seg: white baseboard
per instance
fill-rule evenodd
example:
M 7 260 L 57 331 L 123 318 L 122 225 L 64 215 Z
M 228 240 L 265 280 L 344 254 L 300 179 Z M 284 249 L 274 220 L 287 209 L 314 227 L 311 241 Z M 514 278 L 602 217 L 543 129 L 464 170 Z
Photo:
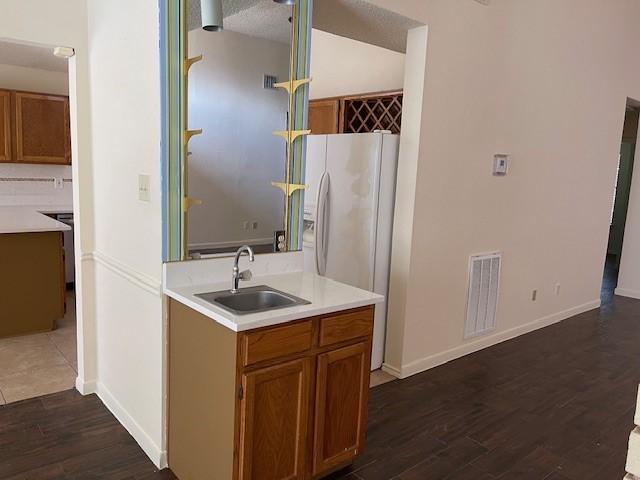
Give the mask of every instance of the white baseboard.
M 640 299 L 640 291 L 622 288 L 616 288 L 614 294 L 615 292 L 615 295 L 626 297 L 634 299 Z
M 397 378 L 401 378 L 401 370 L 396 367 L 390 365 L 384 362 L 381 368 L 384 372 Z
M 456 359 L 497 344 L 554 324 L 580 314 L 600 307 L 602 301 L 598 299 L 536 320 L 532 322 L 484 337 L 448 350 L 414 361 L 403 366 L 399 369 L 386 365 L 382 367 L 387 372 L 399 378 L 406 378 L 449 362 Z
M 146 454 L 156 466 L 157 468 L 162 469 L 167 467 L 167 452 L 160 449 L 152 439 L 134 419 L 103 384 L 98 381 L 96 392 L 98 396 L 104 404 L 116 418 L 134 438 Z
M 96 381 L 86 381 L 77 376 L 75 383 L 76 388 L 80 394 L 84 396 L 96 393 L 97 386 Z

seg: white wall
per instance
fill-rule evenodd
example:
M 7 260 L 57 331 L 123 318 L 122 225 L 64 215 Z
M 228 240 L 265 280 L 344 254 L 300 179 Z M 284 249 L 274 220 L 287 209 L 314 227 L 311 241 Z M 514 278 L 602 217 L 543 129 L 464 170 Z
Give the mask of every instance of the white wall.
M 95 249 L 87 260 L 95 267 L 96 284 L 97 364 L 96 389 L 101 398 L 133 435 L 153 461 L 159 465 L 165 463 L 163 436 L 163 305 L 160 292 L 161 272 L 160 137 L 159 16 L 158 1 L 88 0 L 88 24 L 90 57 L 92 138 L 95 182 Z M 138 201 L 138 177 L 140 173 L 150 175 L 151 202 Z
M 310 99 L 317 99 L 356 94 L 396 90 L 401 90 L 404 82 L 404 69 L 405 55 L 400 53 L 315 29 L 312 30 L 311 76 L 313 80 L 310 85 Z
M 198 29 L 189 33 L 190 56 L 204 54 L 204 61 L 191 67 L 189 82 L 189 128 L 202 128 L 204 132 L 190 141 L 189 180 L 189 196 L 203 200 L 204 205 L 191 208 L 189 215 L 189 246 L 202 248 L 241 244 L 246 242 L 271 243 L 275 231 L 283 228 L 284 205 L 282 192 L 272 187 L 271 181 L 283 181 L 286 158 L 285 141 L 273 135 L 273 131 L 286 129 L 288 98 L 283 90 L 263 89 L 263 74 L 277 75 L 279 81 L 285 81 L 289 75 L 290 46 L 229 31 L 211 33 Z M 244 230 L 244 221 L 249 223 L 258 222 L 258 229 Z
M 95 337 L 93 301 L 94 287 L 92 262 L 82 262 L 81 258 L 93 251 L 93 182 L 91 158 L 91 117 L 89 109 L 89 90 L 86 1 L 82 0 L 4 0 L 1 7 L 0 30 L 2 37 L 6 39 L 39 44 L 43 46 L 69 46 L 75 48 L 76 55 L 69 62 L 72 155 L 73 161 L 73 198 L 75 219 L 76 271 L 76 285 L 81 287 L 76 293 L 78 329 L 78 377 L 77 384 L 80 388 L 95 381 L 96 375 Z
M 640 40 L 640 33 L 633 19 L 640 15 L 640 4 L 633 2 L 595 2 L 542 0 L 535 2 L 493 0 L 488 8 L 476 2 L 371 0 L 378 5 L 421 20 L 429 26 L 429 41 L 412 232 L 405 298 L 390 297 L 390 333 L 386 361 L 388 369 L 401 376 L 407 376 L 478 349 L 549 324 L 598 305 L 609 226 L 610 205 L 627 97 L 640 98 L 640 65 L 630 61 Z M 496 250 L 504 253 L 497 331 L 493 335 L 470 341 L 463 340 L 469 255 Z M 491 176 L 492 157 L 497 153 L 512 154 L 510 174 L 503 178 Z M 538 289 L 538 301 L 531 301 L 532 289 Z M 561 284 L 560 296 L 554 295 L 555 283 Z M 403 258 L 394 254 L 394 264 Z
M 7 89 L 20 90 L 61 95 L 68 95 L 69 91 L 69 84 L 68 73 L 64 72 L 52 71 L 5 64 L 0 64 L 0 89 Z

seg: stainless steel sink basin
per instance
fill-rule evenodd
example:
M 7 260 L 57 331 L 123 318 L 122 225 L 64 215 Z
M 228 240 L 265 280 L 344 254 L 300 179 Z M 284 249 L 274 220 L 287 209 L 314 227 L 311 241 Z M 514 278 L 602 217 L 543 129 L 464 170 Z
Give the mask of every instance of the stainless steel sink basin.
M 262 312 L 301 305 L 309 304 L 310 302 L 267 286 L 255 286 L 257 287 L 241 288 L 238 293 L 232 294 L 229 290 L 197 294 L 196 296 L 212 304 L 224 309 L 237 315 L 242 315 Z

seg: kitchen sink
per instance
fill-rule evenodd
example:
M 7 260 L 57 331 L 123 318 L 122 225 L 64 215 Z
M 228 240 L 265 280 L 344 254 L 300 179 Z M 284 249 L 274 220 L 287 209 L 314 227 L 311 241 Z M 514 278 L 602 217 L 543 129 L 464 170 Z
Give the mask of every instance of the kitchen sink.
M 196 294 L 195 296 L 237 315 L 242 315 L 262 312 L 296 306 L 310 304 L 308 301 L 280 291 L 267 286 L 257 286 L 255 287 L 243 288 L 233 295 L 229 290 Z

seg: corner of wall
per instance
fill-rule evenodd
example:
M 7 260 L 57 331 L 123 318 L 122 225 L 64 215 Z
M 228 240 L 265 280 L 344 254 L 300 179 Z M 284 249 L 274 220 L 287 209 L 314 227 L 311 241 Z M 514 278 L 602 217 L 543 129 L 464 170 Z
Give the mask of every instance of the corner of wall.
M 406 318 L 407 290 L 411 266 L 413 242 L 413 230 L 416 195 L 416 183 L 420 153 L 426 68 L 427 54 L 428 27 L 424 26 L 409 31 L 408 35 L 405 68 L 403 128 L 400 140 L 396 193 L 396 206 L 394 217 L 390 280 L 387 319 L 387 333 L 385 357 L 385 364 L 390 374 L 398 376 L 395 372 L 400 372 L 403 361 Z

